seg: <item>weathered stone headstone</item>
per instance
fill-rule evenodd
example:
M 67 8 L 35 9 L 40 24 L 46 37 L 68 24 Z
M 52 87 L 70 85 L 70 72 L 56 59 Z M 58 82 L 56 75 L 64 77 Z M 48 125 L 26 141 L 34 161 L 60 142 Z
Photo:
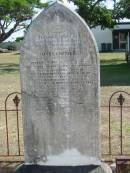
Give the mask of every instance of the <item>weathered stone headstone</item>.
M 65 172 L 65 173 L 78 172 L 82 173 L 94 171 L 99 173 L 100 161 L 100 135 L 99 96 L 99 72 L 98 57 L 95 42 L 89 28 L 81 18 L 66 7 L 58 2 L 57 2 L 41 13 L 33 22 L 26 35 L 22 51 L 20 67 L 21 74 L 23 111 L 24 131 L 25 153 L 25 163 L 29 165 L 34 164 L 33 168 L 34 172 L 41 172 L 41 168 L 43 172 Z M 26 165 L 23 169 L 28 172 L 32 170 L 32 166 L 29 171 L 25 169 Z M 34 165 L 42 165 L 42 168 L 36 166 Z

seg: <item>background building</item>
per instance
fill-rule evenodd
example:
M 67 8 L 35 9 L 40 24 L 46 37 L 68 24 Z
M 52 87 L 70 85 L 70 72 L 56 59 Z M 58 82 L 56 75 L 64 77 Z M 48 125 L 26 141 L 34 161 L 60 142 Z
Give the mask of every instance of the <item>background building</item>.
M 130 22 L 120 23 L 114 26 L 114 28 L 110 29 L 106 29 L 102 30 L 100 25 L 97 27 L 92 29 L 92 31 L 94 35 L 97 42 L 97 44 L 100 52 L 101 51 L 125 51 L 125 50 L 127 46 L 130 47 Z

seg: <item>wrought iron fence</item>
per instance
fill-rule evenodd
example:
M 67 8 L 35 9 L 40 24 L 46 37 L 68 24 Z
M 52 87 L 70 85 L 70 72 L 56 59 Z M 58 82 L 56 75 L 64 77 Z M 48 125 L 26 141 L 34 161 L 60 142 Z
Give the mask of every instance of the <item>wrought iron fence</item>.
M 112 94 L 108 102 L 108 105 L 104 106 L 101 106 L 102 122 L 102 154 L 105 155 L 113 156 L 122 155 L 130 155 L 130 94 L 124 91 L 117 91 L 113 93 Z M 18 92 L 13 92 L 6 97 L 4 104 L 4 108 L 0 110 L 0 161 L 2 157 L 3 158 L 16 158 L 15 161 L 19 158 L 23 159 L 23 153 L 24 149 L 23 144 L 23 134 L 22 125 L 21 104 L 21 94 Z
M 109 100 L 109 139 L 109 155 L 130 155 L 130 95 L 128 92 L 124 91 L 117 91 L 113 93 L 112 94 Z
M 6 98 L 4 102 L 4 109 L 0 109 L 0 157 L 12 157 L 23 156 L 23 142 L 22 125 L 21 106 L 21 94 L 18 92 L 12 92 L 14 93 L 10 93 Z

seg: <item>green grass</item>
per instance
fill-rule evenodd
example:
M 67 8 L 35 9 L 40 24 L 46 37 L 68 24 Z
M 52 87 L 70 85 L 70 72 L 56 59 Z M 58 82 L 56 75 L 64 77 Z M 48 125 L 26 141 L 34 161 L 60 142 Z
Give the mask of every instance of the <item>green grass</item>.
M 130 85 L 130 64 L 127 64 L 125 60 L 125 54 L 123 53 L 103 53 L 99 54 L 101 55 L 101 86 L 126 86 Z
M 11 53 L 4 53 L 0 54 L 0 109 L 3 109 L 4 107 L 3 103 L 5 99 L 6 96 L 10 93 L 16 91 L 20 91 L 20 87 L 19 66 L 19 56 L 20 56 L 18 52 L 13 52 Z
M 19 70 L 19 53 L 15 52 L 16 53 L 8 53 L 0 54 L 0 75 L 4 75 L 11 74 L 13 73 L 18 74 Z

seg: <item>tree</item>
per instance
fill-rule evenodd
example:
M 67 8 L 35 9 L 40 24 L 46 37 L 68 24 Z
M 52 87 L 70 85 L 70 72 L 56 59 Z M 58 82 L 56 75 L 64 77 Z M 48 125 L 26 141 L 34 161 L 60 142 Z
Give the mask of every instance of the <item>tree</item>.
M 119 21 L 120 20 L 125 18 L 130 19 L 130 0 L 121 0 L 115 4 L 114 14 L 114 18 Z
M 107 9 L 106 5 L 105 4 L 104 0 L 71 0 L 69 1 L 73 1 L 75 5 L 77 5 L 78 8 L 77 11 L 78 12 L 80 16 L 82 16 L 89 26 L 91 28 L 95 27 L 99 25 L 101 25 L 102 28 L 107 28 L 105 27 L 109 28 L 113 27 L 115 23 L 115 20 L 113 20 L 113 10 Z
M 22 29 L 26 29 L 30 23 L 34 14 L 36 13 L 36 9 L 39 8 L 44 8 L 48 6 L 48 4 L 46 3 L 41 3 L 40 0 L 0 0 L 0 43 L 7 39 L 13 33 L 18 31 Z

